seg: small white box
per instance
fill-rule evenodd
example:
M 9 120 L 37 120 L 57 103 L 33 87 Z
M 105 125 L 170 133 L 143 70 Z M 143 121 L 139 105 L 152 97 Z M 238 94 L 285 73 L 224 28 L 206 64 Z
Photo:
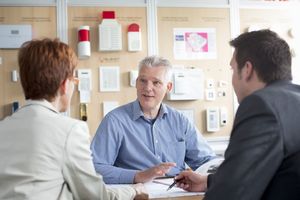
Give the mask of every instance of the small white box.
M 11 73 L 11 79 L 13 82 L 17 82 L 18 80 L 18 76 L 19 78 L 17 70 L 13 70 Z
M 129 74 L 130 78 L 130 85 L 131 87 L 135 87 L 136 85 L 136 80 L 138 76 L 138 70 L 132 70 L 129 72 L 130 76 Z
M 220 125 L 223 126 L 227 125 L 228 121 L 228 113 L 226 108 L 225 107 L 221 107 L 220 110 Z
M 213 89 L 208 89 L 204 90 L 206 91 L 206 100 L 208 101 L 212 101 L 216 100 L 216 91 Z
M 173 71 L 172 80 L 173 86 L 172 90 L 168 93 L 167 98 L 169 100 L 192 100 L 203 99 L 204 97 L 204 86 L 203 73 L 202 69 L 196 68 L 190 69 L 192 68 L 178 68 L 171 71 Z
M 212 108 L 207 108 L 206 113 L 207 129 L 208 132 L 215 132 L 220 130 L 219 121 L 219 109 L 216 107 L 210 107 Z
M 207 79 L 206 82 L 206 88 L 214 88 L 214 80 L 212 79 Z

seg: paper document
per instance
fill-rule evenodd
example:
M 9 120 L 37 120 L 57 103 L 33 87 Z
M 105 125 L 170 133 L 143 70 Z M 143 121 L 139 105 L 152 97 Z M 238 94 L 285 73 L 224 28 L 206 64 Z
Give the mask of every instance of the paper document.
M 174 197 L 187 196 L 204 195 L 204 192 L 188 192 L 182 189 L 175 186 L 169 190 L 167 192 L 167 188 L 173 183 L 174 179 L 175 178 L 164 178 L 160 179 L 156 179 L 151 182 L 145 183 L 144 184 L 144 185 L 149 196 L 149 199 L 162 198 Z M 108 188 L 115 188 L 122 187 L 125 185 L 131 185 L 129 184 L 110 184 L 112 185 L 107 185 Z
M 146 183 L 144 184 L 147 191 L 150 199 L 157 198 L 177 197 L 182 196 L 187 196 L 202 195 L 205 193 L 203 192 L 188 192 L 182 189 L 175 186 L 169 190 L 167 192 L 167 188 L 173 183 L 174 179 L 175 178 L 164 178 L 162 179 L 156 179 L 151 182 Z
M 205 163 L 195 170 L 195 172 L 203 175 L 207 175 L 211 173 L 214 173 L 224 160 L 224 158 L 220 157 L 221 158 L 216 158 L 209 161 Z
M 91 99 L 92 83 L 92 78 L 91 80 L 92 74 L 92 73 L 91 69 L 78 69 L 77 71 L 78 77 L 80 81 L 79 82 L 78 89 L 80 93 L 80 103 L 90 103 Z
M 100 79 L 99 82 L 100 86 L 99 87 L 101 92 L 105 92 L 120 91 L 120 73 L 119 66 L 100 66 L 99 69 L 99 75 Z

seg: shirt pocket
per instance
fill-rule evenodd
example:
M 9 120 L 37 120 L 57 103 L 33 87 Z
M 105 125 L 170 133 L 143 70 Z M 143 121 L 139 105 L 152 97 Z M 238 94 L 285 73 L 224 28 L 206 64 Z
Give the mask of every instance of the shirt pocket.
M 173 160 L 171 161 L 173 162 L 177 162 L 175 163 L 180 164 L 184 163 L 186 147 L 185 141 L 183 140 L 179 140 L 181 141 L 172 141 L 168 142 L 168 148 L 169 156 L 171 156 Z

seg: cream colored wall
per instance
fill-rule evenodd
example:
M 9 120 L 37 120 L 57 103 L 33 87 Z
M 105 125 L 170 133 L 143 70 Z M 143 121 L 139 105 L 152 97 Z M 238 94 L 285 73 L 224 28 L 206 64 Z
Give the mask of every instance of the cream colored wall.
M 55 7 L 0 7 L 0 24 L 32 24 L 32 30 L 33 38 L 38 38 L 49 37 L 53 38 L 56 37 L 56 14 Z M 2 59 L 2 63 L 0 67 L 0 120 L 6 116 L 11 114 L 11 104 L 15 101 L 19 101 L 22 106 L 24 103 L 24 97 L 21 86 L 20 81 L 16 82 L 11 82 L 11 70 L 18 70 L 17 55 L 17 49 L 0 49 L 0 56 Z
M 241 32 L 249 31 L 248 30 L 249 27 L 254 27 L 262 29 L 265 28 L 269 28 L 276 32 L 289 43 L 293 53 L 292 61 L 293 81 L 298 84 L 300 84 L 300 60 L 299 56 L 300 50 L 300 25 L 299 27 L 300 15 L 299 8 L 295 7 L 288 10 L 283 8 L 281 9 L 241 9 L 240 12 Z M 291 35 L 291 29 L 294 34 L 295 35 Z
M 300 18 L 300 13 L 296 8 L 287 10 L 285 9 L 246 9 L 240 9 L 240 22 L 241 32 L 247 32 L 249 27 L 255 27 L 261 29 L 268 28 L 276 32 L 288 42 L 293 47 L 293 38 L 290 36 L 289 31 L 291 28 L 299 30 L 298 26 Z

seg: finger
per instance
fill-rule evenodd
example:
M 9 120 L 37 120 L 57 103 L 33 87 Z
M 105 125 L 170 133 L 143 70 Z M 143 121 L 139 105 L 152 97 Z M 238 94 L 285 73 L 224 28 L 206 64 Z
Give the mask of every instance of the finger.
M 172 166 L 164 165 L 160 165 L 156 167 L 156 170 L 161 171 L 164 173 L 168 173 L 166 172 L 170 171 L 171 167 L 174 167 Z
M 189 176 L 193 174 L 193 172 L 191 171 L 186 171 L 188 170 L 184 171 L 183 171 L 178 174 L 180 175 L 178 175 L 174 178 L 178 177 L 178 179 L 182 178 L 185 177 L 183 178 L 188 178 Z
M 188 169 L 185 169 L 185 171 L 194 171 L 190 168 L 186 168 Z
M 154 172 L 155 175 L 158 176 L 164 176 L 165 175 L 165 171 L 164 170 L 160 168 L 156 168 Z
M 160 169 L 165 173 L 169 172 L 171 169 L 171 167 L 165 167 L 165 166 Z
M 165 176 L 165 172 L 162 170 L 158 172 L 158 175 L 161 176 Z
M 181 179 L 185 177 L 185 176 L 181 173 L 173 178 L 176 180 L 177 180 Z
M 194 174 L 194 172 L 189 170 L 184 170 L 186 171 L 183 171 L 179 174 L 185 177 L 193 176 Z
M 183 189 L 188 190 L 190 186 L 189 184 L 185 184 L 183 187 Z
M 185 189 L 185 190 L 189 188 L 189 184 L 181 183 L 177 183 L 176 186 L 180 188 Z
M 176 163 L 172 162 L 164 162 L 166 163 L 161 163 L 160 166 L 171 167 L 177 166 L 176 165 Z

